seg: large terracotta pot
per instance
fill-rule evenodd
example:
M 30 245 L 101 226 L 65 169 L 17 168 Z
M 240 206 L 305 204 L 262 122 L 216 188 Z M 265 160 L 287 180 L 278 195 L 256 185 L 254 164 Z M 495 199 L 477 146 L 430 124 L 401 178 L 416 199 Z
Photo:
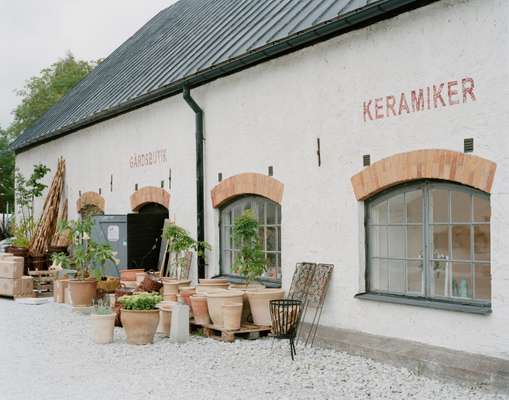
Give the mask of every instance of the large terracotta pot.
M 200 283 L 201 284 L 196 285 L 196 292 L 200 294 L 219 292 L 225 290 L 229 288 L 229 283 L 227 282 L 221 282 L 219 283 L 208 283 L 204 284 Z
M 230 282 L 226 279 L 218 278 L 214 279 L 199 279 L 199 284 L 222 284 Z
M 93 328 L 93 334 L 95 343 L 100 344 L 105 344 L 113 342 L 113 334 L 116 315 L 115 312 L 107 315 L 103 315 L 93 314 L 91 317 Z
M 180 295 L 183 300 L 187 305 L 191 307 L 191 304 L 190 297 L 196 293 L 196 289 L 193 287 L 181 287 L 180 290 Z
M 242 303 L 230 303 L 228 302 L 223 305 L 224 329 L 229 330 L 239 330 L 241 326 L 241 320 L 243 305 Z
M 182 287 L 190 286 L 191 280 L 169 280 L 163 279 L 163 291 L 164 295 L 168 295 L 173 294 L 178 295 L 179 289 Z
M 271 300 L 283 299 L 284 295 L 284 289 L 262 289 L 264 290 L 248 291 L 246 292 L 249 302 L 253 319 L 254 324 L 259 325 L 270 326 L 272 325 L 269 304 Z
M 140 273 L 144 272 L 144 269 L 123 269 L 121 270 L 120 271 L 120 279 L 123 281 L 136 281 L 136 273 Z
M 97 281 L 94 279 L 89 279 L 85 280 L 69 280 L 69 289 L 70 293 L 71 303 L 74 307 L 88 307 L 92 306 L 96 293 L 97 287 Z
M 54 299 L 55 303 L 64 303 L 65 301 L 65 289 L 64 280 L 54 280 Z
M 252 322 L 252 315 L 248 297 L 247 292 L 257 291 L 261 290 L 265 290 L 265 286 L 261 285 L 253 284 L 255 285 L 249 285 L 248 284 L 247 289 L 245 285 L 243 285 L 243 288 L 234 289 L 240 291 L 243 293 L 243 305 L 241 321 L 244 322 Z
M 170 336 L 171 326 L 172 310 L 172 306 L 167 304 L 162 304 L 158 306 L 160 311 L 159 316 L 159 323 L 157 328 L 157 332 L 162 334 L 165 338 Z
M 222 292 L 207 293 L 207 303 L 210 317 L 214 325 L 218 327 L 223 327 L 224 323 L 223 312 L 223 307 L 225 303 L 238 303 L 242 304 L 243 298 L 243 293 L 239 291 L 227 290 L 220 291 Z
M 208 313 L 207 297 L 199 295 L 192 295 L 190 298 L 191 305 L 195 323 L 199 325 L 208 325 L 210 322 L 209 311 Z
M 141 345 L 153 343 L 154 335 L 155 335 L 159 320 L 159 309 L 151 310 L 129 310 L 121 309 L 121 321 L 127 336 L 127 340 L 129 344 Z

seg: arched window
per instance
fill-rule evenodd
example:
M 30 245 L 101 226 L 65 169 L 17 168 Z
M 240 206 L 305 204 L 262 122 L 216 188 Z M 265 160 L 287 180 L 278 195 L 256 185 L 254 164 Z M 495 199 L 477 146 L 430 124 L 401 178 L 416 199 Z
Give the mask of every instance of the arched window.
M 485 305 L 490 303 L 491 297 L 490 252 L 490 197 L 485 193 L 462 185 L 431 181 L 402 186 L 383 192 L 367 202 L 367 290 L 373 292 L 424 298 L 434 300 Z
M 221 273 L 225 275 L 233 275 L 232 266 L 238 249 L 236 248 L 232 238 L 232 229 L 235 219 L 248 209 L 252 209 L 258 217 L 259 227 L 259 234 L 263 250 L 267 260 L 267 270 L 262 279 L 273 281 L 280 281 L 281 277 L 281 206 L 273 201 L 263 197 L 252 195 L 239 198 L 222 208 L 220 212 L 221 252 Z

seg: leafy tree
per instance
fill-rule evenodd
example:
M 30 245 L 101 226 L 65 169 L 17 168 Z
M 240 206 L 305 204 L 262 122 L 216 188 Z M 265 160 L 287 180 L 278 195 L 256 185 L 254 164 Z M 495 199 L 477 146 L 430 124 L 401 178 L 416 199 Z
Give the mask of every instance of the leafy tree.
M 53 64 L 49 67 L 42 70 L 38 76 L 33 77 L 26 81 L 24 88 L 16 92 L 22 98 L 21 102 L 13 112 L 14 116 L 14 120 L 8 130 L 10 137 L 15 138 L 25 129 L 29 127 L 34 123 L 92 70 L 100 61 L 94 61 L 90 62 L 81 60 L 76 60 L 70 51 L 66 56 Z
M 0 213 L 7 213 L 7 204 L 9 204 L 9 211 L 12 210 L 14 203 L 14 170 L 15 166 L 13 153 L 8 149 L 9 141 L 9 136 L 0 126 Z

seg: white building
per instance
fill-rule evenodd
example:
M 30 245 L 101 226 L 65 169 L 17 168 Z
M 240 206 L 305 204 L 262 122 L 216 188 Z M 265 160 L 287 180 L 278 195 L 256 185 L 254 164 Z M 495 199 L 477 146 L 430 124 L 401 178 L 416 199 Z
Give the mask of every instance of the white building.
M 335 264 L 321 323 L 341 343 L 387 336 L 396 347 L 382 350 L 399 357 L 406 340 L 427 351 L 438 346 L 458 365 L 464 352 L 488 365 L 496 356 L 500 374 L 509 372 L 509 245 L 509 142 L 506 98 L 509 94 L 508 74 L 509 4 L 506 0 L 380 1 L 213 1 L 183 0 L 155 17 L 92 72 L 85 80 L 14 143 L 17 166 L 26 173 L 39 161 L 55 167 L 58 155 L 67 161 L 66 185 L 70 204 L 96 203 L 107 214 L 127 214 L 151 201 L 169 208 L 169 215 L 191 232 L 199 232 L 199 149 L 195 133 L 203 126 L 203 215 L 205 239 L 212 244 L 205 271 L 208 276 L 230 273 L 226 233 L 230 209 L 236 212 L 250 202 L 259 210 L 264 205 L 264 239 L 272 267 L 266 277 L 288 289 L 296 263 L 304 260 Z M 203 125 L 193 109 L 191 101 L 203 111 Z M 188 102 L 182 94 L 185 87 L 190 89 Z M 491 374 L 487 365 L 476 372 Z M 71 206 L 71 218 L 79 212 Z

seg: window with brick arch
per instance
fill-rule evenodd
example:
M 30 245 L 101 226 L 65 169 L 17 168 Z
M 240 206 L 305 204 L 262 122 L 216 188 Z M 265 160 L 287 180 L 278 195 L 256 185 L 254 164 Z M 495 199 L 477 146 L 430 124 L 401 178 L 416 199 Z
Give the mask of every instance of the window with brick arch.
M 465 186 L 444 182 L 426 181 L 398 187 L 384 191 L 366 203 L 367 251 L 367 287 L 369 292 L 384 293 L 430 300 L 485 305 L 489 305 L 491 300 L 490 231 L 490 195 Z
M 224 207 L 220 211 L 221 255 L 221 273 L 224 275 L 235 275 L 232 268 L 238 250 L 232 238 L 232 231 L 234 222 L 245 210 L 252 209 L 257 216 L 259 225 L 259 237 L 267 262 L 267 269 L 265 273 L 262 277 L 262 280 L 280 283 L 281 279 L 281 206 L 277 203 L 264 197 L 259 196 L 249 195 L 235 200 Z

